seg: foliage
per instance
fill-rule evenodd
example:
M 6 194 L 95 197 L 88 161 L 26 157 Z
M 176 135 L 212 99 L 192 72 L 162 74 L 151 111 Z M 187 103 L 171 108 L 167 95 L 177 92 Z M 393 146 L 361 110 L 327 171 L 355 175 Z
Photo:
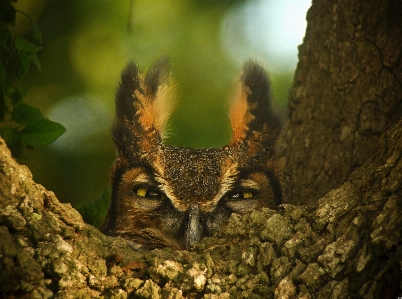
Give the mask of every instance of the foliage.
M 23 80 L 24 87 L 29 87 L 28 97 L 24 101 L 42 110 L 52 120 L 62 123 L 68 130 L 55 144 L 36 151 L 22 153 L 29 158 L 23 161 L 32 171 L 36 181 L 56 193 L 61 202 L 69 202 L 74 206 L 83 201 L 94 201 L 110 183 L 110 168 L 115 158 L 115 150 L 110 135 L 114 112 L 114 93 L 121 71 L 129 60 L 133 60 L 145 71 L 159 56 L 168 56 L 172 64 L 171 68 L 174 81 L 177 104 L 170 120 L 168 144 L 201 148 L 222 146 L 230 141 L 230 125 L 226 112 L 234 91 L 242 61 L 232 60 L 222 42 L 222 22 L 236 5 L 245 5 L 248 1 L 239 0 L 212 1 L 148 1 L 144 0 L 102 1 L 57 1 L 17 1 L 15 7 L 33 16 L 43 35 L 43 49 L 37 53 L 42 69 L 39 74 L 35 65 Z M 286 101 L 288 88 L 292 85 L 293 72 L 287 73 L 285 81 L 270 66 L 269 61 L 261 61 L 266 67 L 272 81 L 273 96 L 280 109 Z M 28 19 L 17 13 L 17 25 L 11 28 L 16 36 L 22 36 L 19 31 L 32 32 Z M 77 104 L 65 108 L 72 98 L 80 99 L 81 107 Z M 23 35 L 30 41 L 35 41 L 31 35 Z
M 13 156 L 19 156 L 25 147 L 31 149 L 35 147 L 48 145 L 54 141 L 65 132 L 65 128 L 61 124 L 54 122 L 43 116 L 39 109 L 28 104 L 22 101 L 27 91 L 22 89 L 21 85 L 22 81 L 29 71 L 32 62 L 40 71 L 40 63 L 36 53 L 42 49 L 42 34 L 32 17 L 21 11 L 16 10 L 11 4 L 9 0 L 0 0 L 0 92 L 0 135 L 6 142 L 12 152 Z M 9 27 L 15 25 L 16 17 L 16 13 L 19 13 L 30 19 L 33 35 L 34 43 L 22 37 L 14 37 L 12 32 Z
M 102 224 L 106 216 L 107 210 L 110 203 L 111 193 L 111 188 L 108 188 L 103 192 L 99 198 L 93 201 L 82 201 L 74 207 L 79 211 L 83 218 L 85 222 L 99 228 Z

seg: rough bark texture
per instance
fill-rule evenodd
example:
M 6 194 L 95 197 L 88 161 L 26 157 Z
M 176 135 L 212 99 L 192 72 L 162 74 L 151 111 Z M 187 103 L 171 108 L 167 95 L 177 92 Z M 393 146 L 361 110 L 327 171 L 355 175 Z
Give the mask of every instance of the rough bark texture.
M 347 0 L 325 1 L 313 1 L 313 5 L 307 14 L 308 26 L 303 44 L 299 50 L 299 62 L 290 96 L 288 124 L 283 136 L 281 154 L 286 174 L 285 190 L 289 202 L 293 204 L 312 203 L 344 182 L 352 171 L 363 164 L 376 151 L 380 135 L 402 115 L 401 97 L 402 91 L 402 2 L 398 0 L 377 0 L 371 1 Z
M 394 298 L 401 294 L 402 231 L 402 121 L 389 130 L 380 142 L 381 146 L 373 157 L 351 175 L 349 180 L 338 188 L 331 191 L 314 205 L 298 207 L 284 204 L 279 211 L 265 210 L 241 217 L 233 214 L 225 233 L 220 236 L 205 239 L 190 252 L 186 251 L 157 250 L 143 253 L 131 251 L 122 239 L 106 237 L 93 227 L 84 223 L 81 217 L 70 205 L 59 203 L 53 194 L 34 182 L 28 168 L 16 164 L 2 140 L 0 144 L 0 295 L 7 298 L 126 298 L 130 295 L 134 298 L 384 298 Z
M 106 237 L 96 229 L 84 223 L 78 213 L 68 205 L 59 203 L 53 194 L 34 182 L 28 169 L 14 161 L 4 143 L 0 140 L 0 297 L 5 298 L 233 298 L 395 298 L 402 295 L 402 128 L 401 114 L 402 76 L 401 2 L 396 0 L 376 1 L 337 1 L 315 1 L 308 15 L 309 25 L 304 43 L 300 51 L 300 61 L 291 95 L 290 116 L 281 141 L 281 161 L 286 173 L 286 194 L 293 204 L 312 203 L 307 206 L 282 205 L 279 211 L 265 210 L 241 217 L 233 214 L 226 231 L 219 236 L 204 239 L 191 251 L 157 250 L 143 253 L 132 251 L 122 239 Z

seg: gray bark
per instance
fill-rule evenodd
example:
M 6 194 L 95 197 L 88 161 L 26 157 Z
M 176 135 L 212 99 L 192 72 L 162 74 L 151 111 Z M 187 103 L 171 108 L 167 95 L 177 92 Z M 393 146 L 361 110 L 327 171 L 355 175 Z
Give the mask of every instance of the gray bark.
M 34 182 L 28 169 L 13 160 L 3 141 L 0 144 L 0 271 L 0 294 L 7 298 L 100 298 L 128 298 L 129 294 L 136 298 L 359 298 L 394 298 L 401 293 L 402 233 L 402 120 L 388 130 L 380 141 L 380 146 L 376 154 L 350 176 L 349 180 L 338 188 L 331 191 L 314 205 L 299 207 L 285 204 L 277 211 L 265 209 L 242 217 L 233 214 L 226 231 L 222 235 L 204 239 L 190 251 L 155 250 L 148 252 L 133 252 L 122 239 L 103 236 L 96 228 L 84 223 L 80 215 L 68 204 L 59 203 L 53 194 Z
M 304 42 L 299 49 L 299 62 L 290 95 L 288 122 L 281 141 L 282 148 L 280 154 L 284 170 L 286 174 L 285 188 L 288 201 L 294 204 L 302 204 L 311 203 L 324 196 L 327 192 L 345 182 L 352 171 L 361 165 L 376 152 L 379 138 L 402 114 L 401 98 L 402 92 L 402 2 L 397 0 L 353 1 L 335 0 L 314 1 L 307 15 L 308 25 Z

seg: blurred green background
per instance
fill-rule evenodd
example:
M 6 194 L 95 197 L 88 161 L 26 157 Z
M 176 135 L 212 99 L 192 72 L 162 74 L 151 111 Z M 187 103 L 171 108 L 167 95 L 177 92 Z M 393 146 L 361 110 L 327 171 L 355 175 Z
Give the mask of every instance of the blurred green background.
M 67 132 L 50 146 L 25 152 L 19 162 L 25 164 L 31 169 L 35 180 L 54 192 L 62 202 L 69 202 L 76 206 L 83 202 L 96 200 L 109 185 L 110 167 L 115 157 L 115 150 L 109 134 L 114 112 L 114 94 L 121 70 L 130 59 L 136 61 L 144 71 L 159 57 L 167 55 L 172 63 L 172 72 L 177 84 L 177 106 L 170 121 L 170 144 L 194 147 L 213 147 L 225 145 L 230 139 L 229 121 L 226 112 L 228 102 L 243 62 L 250 58 L 258 59 L 268 70 L 272 82 L 275 108 L 284 111 L 297 60 L 297 45 L 301 44 L 305 29 L 305 15 L 309 6 L 310 1 L 228 0 L 217 1 L 193 0 L 160 1 L 132 0 L 109 1 L 103 0 L 19 0 L 15 6 L 33 16 L 43 34 L 43 49 L 38 54 L 42 67 L 41 71 L 32 68 L 23 84 L 29 88 L 26 101 L 39 109 L 52 120 L 60 122 L 67 128 Z M 15 34 L 29 36 L 30 26 L 27 19 L 18 14 Z

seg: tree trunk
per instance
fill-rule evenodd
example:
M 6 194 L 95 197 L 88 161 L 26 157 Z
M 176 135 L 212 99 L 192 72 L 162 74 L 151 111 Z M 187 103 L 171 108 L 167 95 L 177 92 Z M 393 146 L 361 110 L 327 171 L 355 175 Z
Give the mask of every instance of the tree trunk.
M 302 204 L 311 203 L 324 196 L 327 192 L 345 182 L 352 171 L 359 167 L 371 156 L 376 153 L 379 138 L 402 114 L 401 96 L 402 92 L 402 2 L 397 0 L 353 1 L 324 1 L 314 1 L 307 15 L 308 25 L 304 41 L 299 50 L 299 62 L 290 96 L 288 123 L 282 136 L 280 155 L 286 176 L 285 184 L 286 196 L 291 204 Z
M 225 232 L 218 236 L 204 239 L 190 251 L 155 250 L 148 252 L 132 251 L 121 238 L 106 237 L 93 227 L 84 223 L 80 215 L 70 205 L 59 203 L 54 194 L 34 182 L 28 169 L 14 161 L 4 143 L 0 140 L 0 298 L 161 298 L 395 298 L 402 295 L 401 266 L 402 262 L 402 145 L 401 97 L 402 91 L 402 3 L 395 1 L 338 1 L 315 1 L 308 14 L 309 23 L 304 42 L 300 49 L 300 60 L 291 94 L 289 119 L 279 142 L 279 160 L 285 174 L 285 191 L 289 202 L 295 204 L 309 203 L 308 207 L 283 204 L 278 211 L 264 210 L 244 216 L 233 215 Z

